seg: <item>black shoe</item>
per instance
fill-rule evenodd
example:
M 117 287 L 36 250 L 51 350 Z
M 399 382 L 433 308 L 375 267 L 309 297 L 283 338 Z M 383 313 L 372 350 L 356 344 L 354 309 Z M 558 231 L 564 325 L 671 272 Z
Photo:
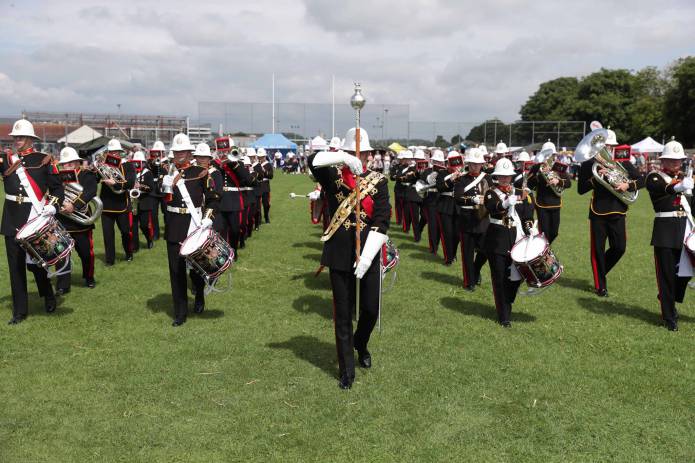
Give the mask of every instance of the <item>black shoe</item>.
M 194 307 L 194 312 L 197 314 L 199 314 L 203 312 L 205 307 L 205 303 L 204 300 L 202 301 L 196 301 Z
M 172 321 L 172 326 L 175 327 L 176 327 L 180 326 L 184 324 L 186 320 L 184 319 L 174 319 L 173 323 Z
M 505 328 L 511 328 L 511 322 L 509 321 L 503 321 L 505 322 L 501 322 L 501 325 Z
M 126 257 L 126 261 L 130 262 L 133 261 L 133 254 L 127 254 Z
M 608 293 L 607 289 L 603 288 L 605 289 L 600 289 L 596 290 L 596 292 L 597 296 L 602 297 L 608 297 Z
M 93 278 L 89 278 L 85 280 L 85 286 L 89 288 L 94 288 L 96 284 L 94 279 Z
M 7 323 L 10 325 L 15 325 L 20 323 L 26 319 L 26 315 L 16 315 L 12 317 L 12 319 Z
M 444 264 L 446 266 L 451 266 L 453 263 L 453 261 L 445 261 Z
M 269 218 L 266 218 L 265 221 L 266 224 L 269 224 L 270 222 Z
M 239 244 L 239 249 L 244 249 L 245 247 L 245 242 L 241 241 Z
M 678 326 L 676 321 L 667 321 L 666 324 L 668 330 L 671 331 L 678 331 Z
M 110 267 L 114 265 L 114 263 L 112 262 L 105 262 L 105 264 L 103 264 L 107 267 Z
M 359 365 L 363 368 L 369 369 L 372 365 L 371 356 L 368 350 L 365 349 L 361 351 L 358 350 L 358 359 Z
M 55 297 L 50 297 L 45 298 L 45 309 L 47 313 L 51 313 L 55 312 L 57 305 Z
M 70 292 L 70 288 L 58 288 L 55 293 L 56 296 L 61 296 L 69 293 Z
M 154 241 L 148 241 L 147 243 L 147 247 L 148 249 L 152 249 L 154 246 Z
M 475 290 L 475 285 L 467 285 L 469 286 L 464 286 L 464 290 L 470 292 L 474 292 Z
M 476 281 L 476 285 L 479 286 L 480 286 L 482 282 L 481 277 L 482 276 L 478 276 L 478 277 Z
M 259 227 L 255 227 L 254 230 L 256 232 L 260 231 L 259 230 Z
M 349 379 L 350 378 L 346 375 L 342 375 L 339 381 L 338 386 L 342 389 L 346 390 L 347 389 L 351 389 L 351 388 L 353 381 Z

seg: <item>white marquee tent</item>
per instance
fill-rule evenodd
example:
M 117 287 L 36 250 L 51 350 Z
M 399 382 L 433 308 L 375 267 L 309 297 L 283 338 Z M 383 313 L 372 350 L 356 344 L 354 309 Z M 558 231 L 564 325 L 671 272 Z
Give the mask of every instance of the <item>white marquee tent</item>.
M 648 137 L 635 144 L 631 145 L 632 150 L 638 153 L 660 153 L 663 151 L 664 145 L 660 144 L 650 137 Z

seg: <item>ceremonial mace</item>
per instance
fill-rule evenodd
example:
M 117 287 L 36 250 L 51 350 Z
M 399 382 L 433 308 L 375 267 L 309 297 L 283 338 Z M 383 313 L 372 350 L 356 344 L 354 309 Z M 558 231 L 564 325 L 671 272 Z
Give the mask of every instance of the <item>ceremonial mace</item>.
M 355 89 L 350 101 L 351 106 L 356 112 L 355 141 L 355 155 L 360 162 L 360 113 L 366 102 L 366 100 L 361 92 L 361 87 L 359 83 L 355 82 Z M 361 206 L 360 183 L 360 175 L 356 174 L 355 198 L 356 202 L 355 208 L 356 224 L 356 234 L 355 247 L 356 251 L 355 264 L 359 265 L 361 250 Z M 359 312 L 360 300 L 360 281 L 356 278 L 356 293 L 355 310 L 356 316 Z

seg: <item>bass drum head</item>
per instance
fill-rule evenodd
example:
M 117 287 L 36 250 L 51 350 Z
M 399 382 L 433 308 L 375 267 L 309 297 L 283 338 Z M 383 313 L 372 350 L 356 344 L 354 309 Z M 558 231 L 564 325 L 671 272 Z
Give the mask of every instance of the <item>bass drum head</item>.
M 202 247 L 209 238 L 212 232 L 212 229 L 206 229 L 198 228 L 191 233 L 184 241 L 181 246 L 180 251 L 180 256 L 188 256 L 194 253 Z
M 16 239 L 21 240 L 25 240 L 40 233 L 47 226 L 48 226 L 53 218 L 52 216 L 38 216 L 28 222 L 21 228 L 19 230 L 16 235 Z
M 548 245 L 546 238 L 542 235 L 536 235 L 532 237 L 527 236 L 518 241 L 513 247 L 511 251 L 511 257 L 514 262 L 528 262 L 543 254 Z

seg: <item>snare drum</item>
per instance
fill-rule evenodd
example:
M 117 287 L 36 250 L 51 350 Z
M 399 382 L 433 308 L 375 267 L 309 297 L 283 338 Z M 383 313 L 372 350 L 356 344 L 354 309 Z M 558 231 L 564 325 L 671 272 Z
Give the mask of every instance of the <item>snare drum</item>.
M 524 237 L 515 243 L 511 251 L 511 257 L 519 272 L 523 277 L 529 287 L 537 288 L 541 288 L 549 286 L 557 280 L 562 273 L 563 268 L 551 249 L 546 238 L 542 235 L 528 236 Z
M 695 232 L 691 232 L 686 239 L 684 243 L 684 245 L 686 249 L 687 250 L 693 266 L 695 266 Z
M 220 235 L 211 229 L 198 228 L 191 233 L 181 245 L 180 254 L 195 271 L 208 282 L 217 278 L 231 265 L 234 257 L 234 251 L 225 240 L 222 239 Z
M 396 267 L 398 264 L 400 259 L 399 252 L 393 243 L 389 238 L 386 243 L 382 247 L 382 273 L 385 274 Z
M 29 254 L 36 264 L 45 268 L 54 265 L 68 257 L 74 247 L 74 240 L 58 221 L 52 215 L 41 215 L 31 220 L 18 230 L 15 239 L 24 250 Z

